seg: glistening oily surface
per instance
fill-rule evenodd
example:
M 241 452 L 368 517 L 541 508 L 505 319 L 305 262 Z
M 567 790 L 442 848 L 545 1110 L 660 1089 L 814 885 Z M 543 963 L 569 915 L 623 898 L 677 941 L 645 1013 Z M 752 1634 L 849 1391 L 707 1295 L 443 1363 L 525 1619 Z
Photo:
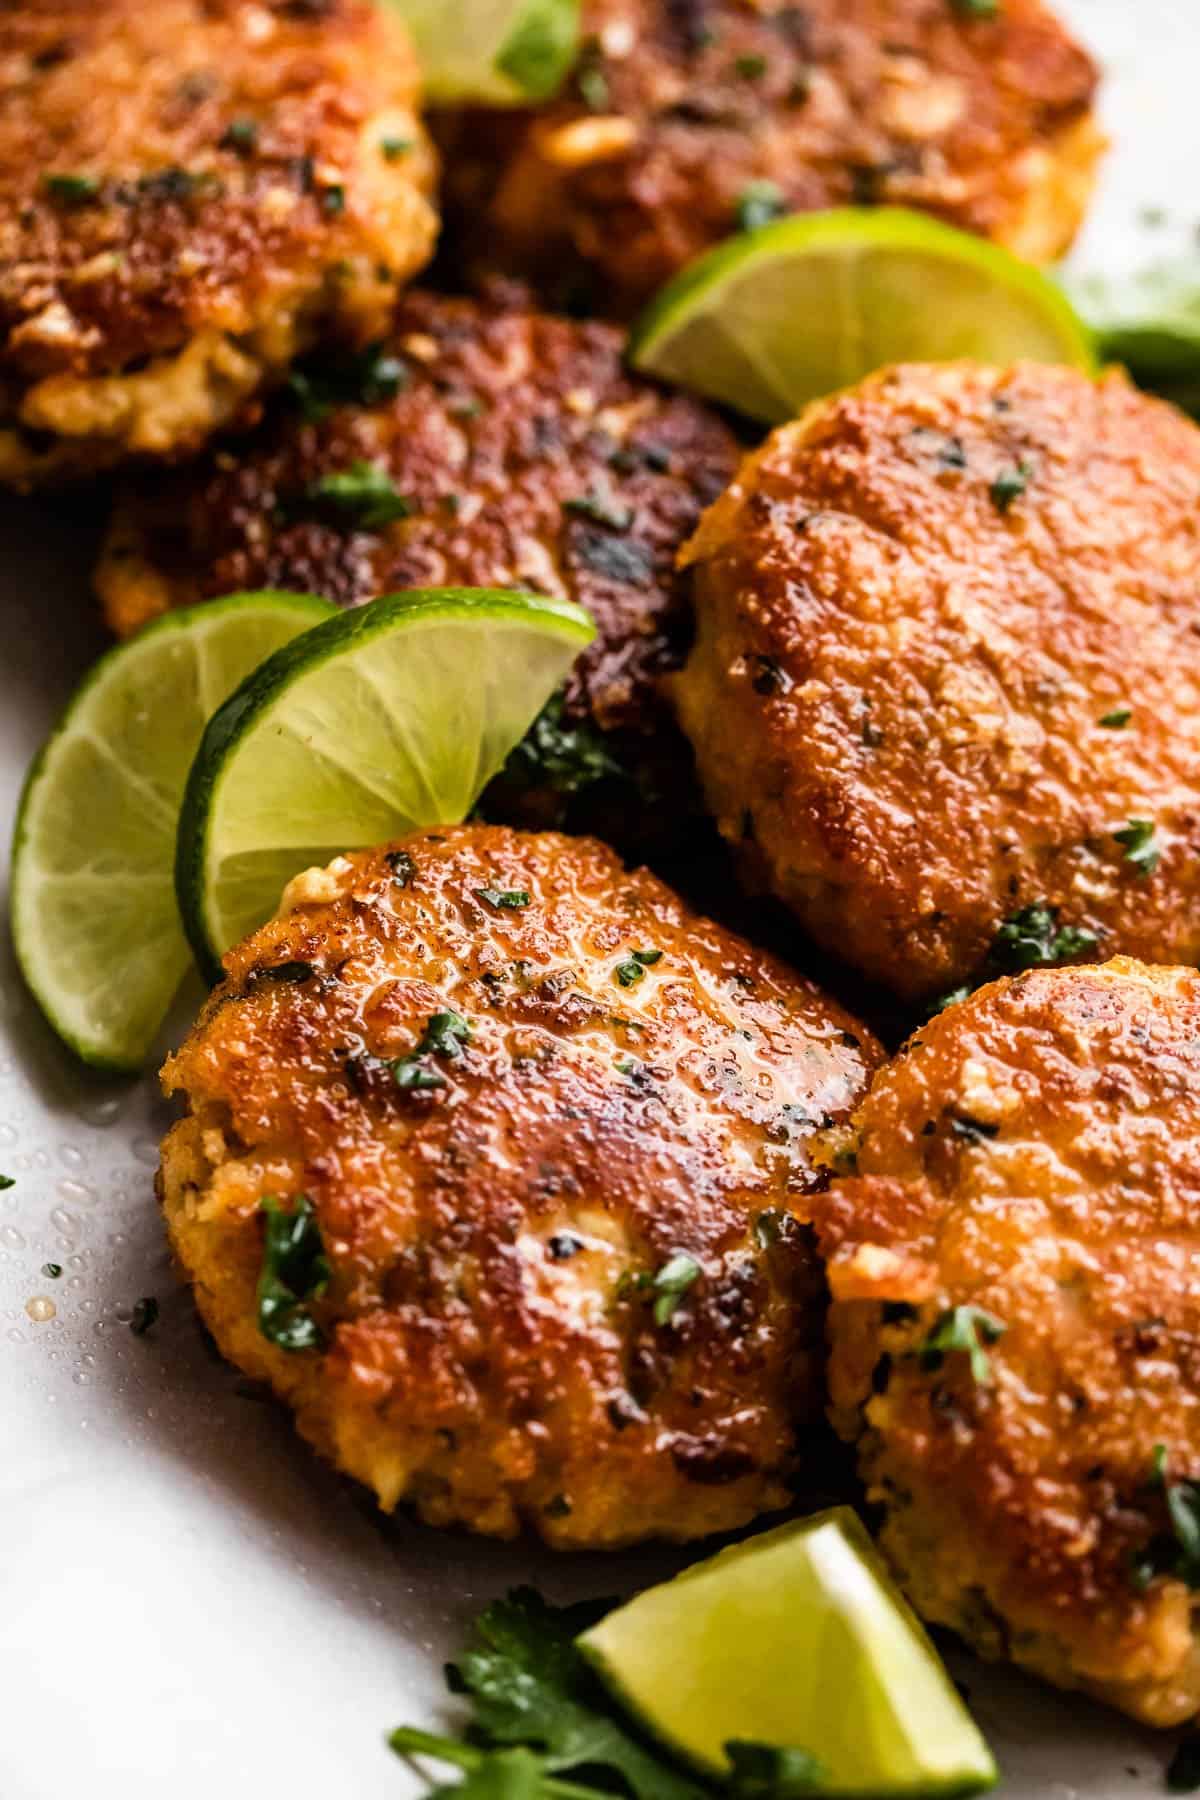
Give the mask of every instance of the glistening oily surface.
M 440 1661 L 460 1643 L 465 1618 L 511 1582 L 533 1578 L 555 1599 L 627 1591 L 679 1565 L 670 1554 L 562 1558 L 397 1523 L 385 1534 L 295 1438 L 286 1418 L 239 1395 L 236 1373 L 214 1362 L 198 1338 L 191 1302 L 171 1277 L 149 1189 L 164 1115 L 149 1084 L 132 1088 L 89 1083 L 65 1059 L 23 997 L 7 959 L 0 980 L 0 1169 L 17 1183 L 0 1197 L 0 1679 L 10 1700 L 0 1758 L 0 1788 L 22 1800 L 131 1793 L 153 1783 L 182 1800 L 208 1800 L 216 1782 L 249 1794 L 287 1790 L 299 1800 L 342 1791 L 370 1800 L 402 1800 L 416 1789 L 382 1747 L 381 1730 L 401 1719 L 433 1719 L 441 1704 Z M 1119 141 L 1082 253 L 1085 262 L 1113 267 L 1188 237 L 1195 221 L 1189 195 L 1200 148 L 1192 10 L 1181 0 L 1064 0 L 1062 10 L 1112 68 L 1105 113 Z M 3 510 L 4 702 L 0 715 L 6 825 L 27 758 L 100 642 L 85 589 L 93 520 L 75 502 L 52 511 L 16 503 Z M 1159 1794 L 1167 1745 L 1099 1708 L 961 1658 L 955 1663 L 1006 1772 L 1005 1800 L 1127 1800 Z M 151 1292 L 162 1302 L 159 1324 L 136 1338 L 118 1316 Z M 1141 202 L 1169 205 L 1180 195 L 1167 226 L 1149 231 L 1136 218 Z M 24 1309 L 37 1296 L 52 1298 L 57 1316 L 36 1325 Z M 38 1274 L 48 1260 L 63 1265 L 58 1281 Z

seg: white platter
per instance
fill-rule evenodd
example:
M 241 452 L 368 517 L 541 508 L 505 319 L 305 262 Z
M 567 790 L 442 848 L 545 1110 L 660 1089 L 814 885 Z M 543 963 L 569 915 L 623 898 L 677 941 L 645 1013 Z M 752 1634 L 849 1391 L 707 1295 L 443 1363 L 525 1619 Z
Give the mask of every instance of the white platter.
M 112 1800 L 150 1791 L 180 1800 L 287 1795 L 289 1799 L 404 1800 L 412 1785 L 381 1742 L 386 1726 L 434 1720 L 442 1700 L 441 1663 L 480 1604 L 515 1581 L 533 1578 L 554 1598 L 617 1592 L 672 1566 L 662 1554 L 564 1559 L 423 1530 L 402 1519 L 385 1528 L 299 1445 L 281 1414 L 239 1394 L 236 1375 L 212 1360 L 166 1258 L 150 1185 L 163 1114 L 152 1087 L 86 1080 L 56 1044 L 21 991 L 6 945 L 0 949 L 0 1169 L 17 1179 L 0 1204 L 0 1800 Z M 1120 268 L 1195 241 L 1200 163 L 1200 13 L 1193 0 L 1062 0 L 1062 7 L 1109 66 L 1105 110 L 1116 144 L 1079 259 L 1088 267 Z M 0 830 L 6 840 L 24 767 L 59 705 L 101 642 L 85 579 L 103 500 L 44 507 L 26 501 L 0 504 L 0 615 L 6 624 L 0 690 Z M 1004 1767 L 1006 1800 L 1117 1800 L 1160 1793 L 1169 1745 L 1088 1705 L 960 1658 L 957 1668 Z M 159 1297 L 162 1321 L 149 1337 L 135 1338 L 121 1318 L 145 1294 Z M 25 1304 L 39 1294 L 54 1299 L 56 1318 L 34 1324 Z M 47 1259 L 64 1265 L 58 1282 L 39 1275 Z M 1149 224 L 1146 208 L 1165 208 L 1167 220 Z

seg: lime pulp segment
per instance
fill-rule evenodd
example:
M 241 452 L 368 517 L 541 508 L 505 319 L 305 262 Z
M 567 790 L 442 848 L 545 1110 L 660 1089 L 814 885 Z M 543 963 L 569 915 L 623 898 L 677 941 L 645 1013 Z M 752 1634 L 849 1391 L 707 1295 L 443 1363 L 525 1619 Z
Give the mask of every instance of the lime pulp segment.
M 298 871 L 349 850 L 371 846 L 418 827 L 462 820 L 595 630 L 589 616 L 569 603 L 509 591 L 453 590 L 399 593 L 333 619 L 272 658 L 249 679 L 210 722 L 193 765 L 180 821 L 175 876 L 181 911 L 197 957 L 215 978 L 222 953 L 273 914 L 284 886 Z
M 634 328 L 629 352 L 635 366 L 773 425 L 795 417 L 809 401 L 849 385 L 887 363 L 968 358 L 1001 364 L 1024 359 L 1094 368 L 1092 341 L 1062 291 L 1042 273 L 993 245 L 923 215 L 899 209 L 850 208 L 791 217 L 734 238 L 701 258 L 664 289 Z
M 816 1757 L 825 1772 L 814 1792 L 841 1796 L 965 1795 L 993 1786 L 997 1773 L 993 1759 L 923 1629 L 892 1582 L 855 1514 L 838 1508 L 753 1537 L 631 1600 L 581 1636 L 579 1646 L 617 1698 L 654 1734 L 699 1769 L 721 1777 L 730 1770 L 723 1746 L 733 1739 L 804 1750 Z
M 564 81 L 577 54 L 580 26 L 580 0 L 465 0 L 460 4 L 449 4 L 447 0 L 388 0 L 407 22 L 421 59 L 428 95 L 441 102 L 486 101 L 502 105 L 542 101 L 554 94 Z
M 102 658 L 76 693 L 29 773 L 18 816 L 13 851 L 10 909 L 15 949 L 24 977 L 55 1030 L 85 1062 L 129 1072 L 141 1066 L 191 960 L 177 909 L 172 875 L 178 812 L 193 754 L 209 716 L 258 662 L 333 612 L 328 603 L 303 595 L 265 593 L 238 596 L 171 613 Z

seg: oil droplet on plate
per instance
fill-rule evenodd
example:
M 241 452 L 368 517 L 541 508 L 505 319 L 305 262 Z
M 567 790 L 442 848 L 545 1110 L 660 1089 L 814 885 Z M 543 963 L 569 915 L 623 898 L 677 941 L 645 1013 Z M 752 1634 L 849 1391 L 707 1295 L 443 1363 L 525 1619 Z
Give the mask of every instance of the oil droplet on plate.
M 30 1319 L 36 1323 L 48 1322 L 56 1317 L 57 1309 L 54 1301 L 48 1296 L 41 1295 L 32 1297 L 26 1302 L 25 1310 Z
M 10 1225 L 4 1225 L 0 1230 L 0 1240 L 7 1248 L 15 1251 L 26 1247 L 26 1241 L 23 1235 L 14 1227 Z

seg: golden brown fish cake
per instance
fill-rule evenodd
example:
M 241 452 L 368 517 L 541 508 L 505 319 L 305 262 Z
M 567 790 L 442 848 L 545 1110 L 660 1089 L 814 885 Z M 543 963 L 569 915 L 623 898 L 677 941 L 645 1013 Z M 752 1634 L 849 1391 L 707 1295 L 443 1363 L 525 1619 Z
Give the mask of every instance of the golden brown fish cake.
M 0 9 L 0 479 L 21 487 L 104 468 L 131 454 L 158 457 L 193 448 L 236 416 L 324 328 L 362 342 L 385 327 L 399 283 L 427 260 L 433 245 L 432 157 L 416 113 L 419 72 L 399 21 L 365 0 L 31 0 Z
M 1003 371 L 969 364 L 897 367 L 816 405 L 752 456 L 684 553 L 696 576 L 697 642 L 674 697 L 721 831 L 741 847 L 748 876 L 784 899 L 819 940 L 908 999 L 935 995 L 979 974 L 1077 955 L 1135 954 L 1157 962 L 1200 960 L 1200 431 L 1114 372 L 1095 382 L 1075 371 L 1026 365 Z M 1036 914 L 1042 918 L 1041 944 L 998 955 Z
M 994 19 L 978 19 L 946 0 L 696 0 L 584 0 L 584 51 L 564 96 L 536 112 L 470 111 L 433 116 L 446 160 L 451 243 L 474 266 L 527 270 L 555 297 L 584 283 L 594 310 L 625 317 L 697 255 L 738 227 L 748 196 L 793 212 L 867 202 L 918 207 L 992 239 L 1035 261 L 1063 253 L 1081 222 L 1104 140 L 1091 111 L 1097 68 L 1040 0 L 1005 0 Z
M 161 1187 L 172 1244 L 222 1351 L 293 1406 L 300 1430 L 327 1458 L 374 1489 L 385 1509 L 409 1500 L 427 1520 L 507 1536 L 529 1523 L 555 1545 L 603 1545 L 722 1532 L 784 1502 L 821 1402 L 822 1281 L 803 1223 L 820 1176 L 807 1151 L 817 1127 L 849 1115 L 881 1054 L 867 1032 L 783 965 L 688 910 L 648 873 L 630 873 L 598 842 L 466 825 L 423 834 L 297 878 L 281 916 L 226 957 L 227 977 L 163 1078 L 190 1106 L 164 1143 Z M 290 1206 L 309 1195 L 332 1271 L 328 1292 L 310 1305 L 326 1347 L 286 1352 L 261 1334 L 255 1310 L 267 1194 Z M 423 1054 L 439 1019 L 457 1037 Z
M 926 1025 L 875 1083 L 844 1152 L 857 1148 L 857 1171 L 815 1202 L 832 1293 L 830 1377 L 834 1422 L 858 1447 L 870 1498 L 885 1510 L 881 1544 L 925 1618 L 955 1628 L 988 1658 L 1007 1657 L 1063 1686 L 1082 1689 L 1155 1726 L 1177 1724 L 1200 1708 L 1200 1659 L 1192 1625 L 1200 1563 L 1173 1531 L 1167 1501 L 1198 1518 L 1200 1511 L 1200 1345 L 1200 975 L 1119 958 L 1098 967 L 1033 972 L 991 985 Z
M 294 398 L 280 405 L 260 434 L 156 482 L 141 481 L 119 500 L 96 579 L 109 622 L 122 635 L 164 609 L 226 592 L 265 587 L 320 592 L 342 606 L 356 606 L 380 593 L 429 585 L 521 586 L 568 597 L 584 606 L 598 623 L 597 638 L 568 681 L 560 729 L 547 728 L 547 754 L 514 769 L 502 790 L 508 814 L 537 826 L 603 822 L 621 841 L 661 830 L 665 816 L 696 817 L 690 757 L 657 690 L 663 671 L 679 666 L 688 628 L 688 607 L 674 559 L 708 503 L 717 496 L 738 465 L 735 436 L 710 408 L 629 374 L 622 364 L 622 339 L 611 327 L 573 322 L 531 311 L 521 296 L 498 291 L 479 303 L 416 291 L 405 295 L 387 342 L 340 376 L 323 356 L 298 396 L 311 416 L 324 397 L 349 399 L 309 418 Z M 372 492 L 361 510 L 310 498 L 326 481 L 367 461 L 385 472 L 398 499 L 390 510 L 397 516 L 375 523 Z M 613 774 L 575 802 L 570 783 Z M 631 770 L 638 782 L 633 796 L 619 774 Z

